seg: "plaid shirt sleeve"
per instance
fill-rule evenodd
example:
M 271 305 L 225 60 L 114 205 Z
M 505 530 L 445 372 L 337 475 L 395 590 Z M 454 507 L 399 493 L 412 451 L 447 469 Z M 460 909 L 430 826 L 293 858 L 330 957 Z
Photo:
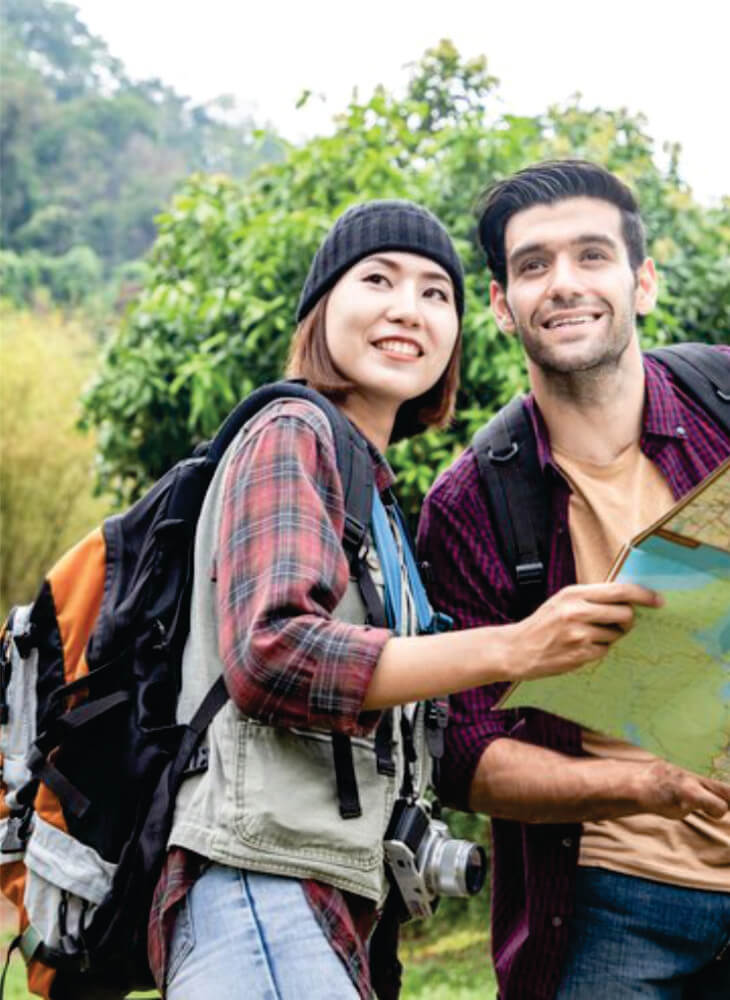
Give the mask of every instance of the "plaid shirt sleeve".
M 225 479 L 217 568 L 221 652 L 227 689 L 239 710 L 268 724 L 325 729 L 355 735 L 369 731 L 378 719 L 377 713 L 361 711 L 363 699 L 382 648 L 391 635 L 389 630 L 353 625 L 331 617 L 349 582 L 349 566 L 342 547 L 344 504 L 331 429 L 324 415 L 311 404 L 287 400 L 266 408 L 248 427 L 229 463 Z

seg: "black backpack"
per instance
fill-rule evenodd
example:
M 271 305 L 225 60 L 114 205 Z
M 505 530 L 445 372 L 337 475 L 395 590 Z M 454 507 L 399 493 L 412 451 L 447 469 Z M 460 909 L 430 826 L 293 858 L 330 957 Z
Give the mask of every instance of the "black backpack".
M 299 383 L 282 382 L 259 388 L 236 407 L 212 441 L 173 467 L 127 513 L 109 518 L 52 568 L 32 605 L 13 609 L 0 638 L 0 713 L 3 783 L 0 798 L 0 888 L 18 908 L 20 933 L 14 942 L 27 959 L 29 988 L 40 996 L 80 1000 L 110 989 L 119 993 L 153 987 L 147 959 L 147 923 L 152 894 L 164 860 L 176 792 L 186 770 L 197 763 L 202 735 L 228 697 L 222 678 L 214 684 L 188 726 L 175 720 L 183 648 L 188 634 L 195 530 L 204 497 L 218 463 L 243 424 L 276 398 L 296 398 L 314 402 L 326 415 L 332 428 L 347 511 L 343 545 L 373 624 L 385 624 L 383 607 L 363 560 L 371 513 L 374 471 L 365 440 L 329 400 Z M 348 737 L 339 735 L 332 745 L 340 810 L 344 818 L 360 814 Z M 388 767 L 389 737 L 385 729 L 378 742 L 379 762 Z M 30 920 L 31 899 L 39 918 Z
M 533 427 L 521 398 L 517 397 L 499 411 L 473 438 L 472 445 L 478 464 L 480 478 L 502 556 L 514 580 L 520 607 L 520 618 L 529 615 L 546 597 L 550 533 L 547 500 L 548 494 L 539 462 Z M 686 343 L 647 351 L 648 355 L 668 368 L 681 388 L 694 398 L 718 424 L 730 433 L 730 360 L 706 344 Z

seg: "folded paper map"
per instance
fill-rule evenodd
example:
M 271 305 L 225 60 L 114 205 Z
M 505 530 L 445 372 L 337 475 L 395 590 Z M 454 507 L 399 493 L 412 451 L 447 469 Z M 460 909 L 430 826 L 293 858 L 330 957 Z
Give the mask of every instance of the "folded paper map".
M 636 623 L 628 635 L 613 645 L 605 658 L 570 674 L 514 684 L 500 703 L 501 708 L 532 706 L 569 719 L 585 727 L 631 743 L 697 773 L 730 781 L 730 458 L 664 516 L 624 547 L 610 574 L 610 579 L 638 582 L 662 593 L 666 604 L 660 609 L 636 609 Z

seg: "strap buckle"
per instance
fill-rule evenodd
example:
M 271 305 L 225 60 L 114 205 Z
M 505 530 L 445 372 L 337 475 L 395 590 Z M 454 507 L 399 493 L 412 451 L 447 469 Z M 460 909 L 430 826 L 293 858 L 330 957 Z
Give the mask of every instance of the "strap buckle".
M 516 456 L 519 451 L 519 445 L 513 441 L 508 451 L 497 452 L 491 447 L 488 448 L 487 454 L 490 461 L 500 464 L 505 463 L 509 461 Z
M 419 631 L 419 634 L 431 635 L 440 634 L 451 631 L 454 626 L 454 619 L 446 613 L 437 611 L 432 613 L 431 619 L 427 629 Z
M 544 564 L 540 561 L 536 562 L 519 564 L 516 568 L 516 572 L 517 582 L 519 586 L 528 586 L 541 583 L 544 578 L 545 573 Z
M 435 763 L 443 757 L 445 746 L 444 734 L 448 723 L 449 709 L 449 702 L 448 697 L 428 699 L 426 706 L 426 740 L 429 751 Z
M 348 513 L 346 512 L 343 535 L 343 546 L 351 559 L 362 559 L 366 553 L 368 548 L 367 543 L 367 528 Z
M 27 842 L 30 835 L 30 828 L 33 812 L 32 807 L 25 807 L 21 812 L 12 812 L 8 818 L 5 835 L 0 848 L 0 853 L 16 853 L 25 851 Z
M 33 639 L 34 627 L 31 622 L 23 633 L 13 634 L 13 640 L 16 646 L 18 653 L 23 660 L 27 659 L 35 645 Z
M 182 773 L 184 778 L 203 773 L 208 770 L 209 760 L 209 749 L 207 744 L 201 743 L 193 752 L 185 768 Z

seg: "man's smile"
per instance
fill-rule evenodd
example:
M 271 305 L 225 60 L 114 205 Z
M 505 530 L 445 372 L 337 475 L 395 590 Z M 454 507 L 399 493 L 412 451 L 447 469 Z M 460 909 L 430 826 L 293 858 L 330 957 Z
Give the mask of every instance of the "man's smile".
M 539 324 L 547 330 L 554 330 L 562 328 L 575 327 L 599 320 L 605 313 L 603 310 L 594 310 L 575 310 L 555 312 L 550 314 L 547 319 Z

